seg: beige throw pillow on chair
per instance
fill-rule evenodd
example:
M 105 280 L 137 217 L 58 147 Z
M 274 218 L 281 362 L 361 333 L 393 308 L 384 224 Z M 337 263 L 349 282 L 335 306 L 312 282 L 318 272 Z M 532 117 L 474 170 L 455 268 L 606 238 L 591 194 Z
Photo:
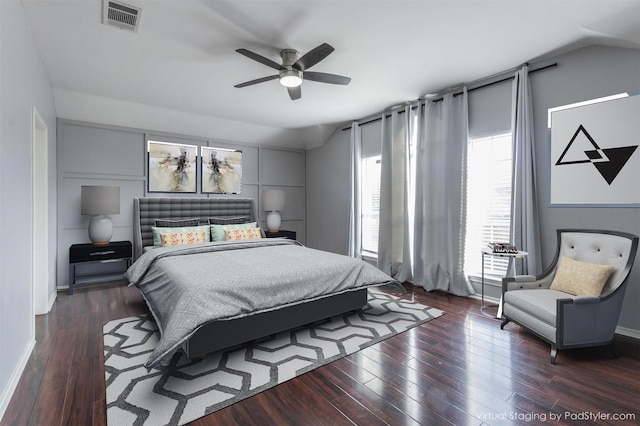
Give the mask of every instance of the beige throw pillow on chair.
M 603 288 L 615 268 L 610 265 L 602 265 L 583 262 L 571 259 L 566 257 L 561 257 L 555 276 L 550 289 L 564 292 L 578 296 L 600 296 Z

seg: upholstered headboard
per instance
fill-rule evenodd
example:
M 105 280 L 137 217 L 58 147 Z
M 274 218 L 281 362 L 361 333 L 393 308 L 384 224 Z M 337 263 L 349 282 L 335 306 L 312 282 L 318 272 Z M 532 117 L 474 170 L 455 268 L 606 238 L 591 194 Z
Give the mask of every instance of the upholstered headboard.
M 134 234 L 133 238 L 134 260 L 142 255 L 144 247 L 153 245 L 153 234 L 151 229 L 157 219 L 199 218 L 201 224 L 208 224 L 208 217 L 223 217 L 246 216 L 252 221 L 257 221 L 254 199 L 230 198 L 200 198 L 162 197 L 160 198 L 134 198 Z

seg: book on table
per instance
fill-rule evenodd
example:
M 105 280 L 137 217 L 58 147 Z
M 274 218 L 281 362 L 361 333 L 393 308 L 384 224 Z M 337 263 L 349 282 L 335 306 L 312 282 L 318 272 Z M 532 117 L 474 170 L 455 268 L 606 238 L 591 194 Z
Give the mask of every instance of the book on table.
M 490 250 L 494 253 L 512 254 L 516 254 L 518 253 L 518 249 L 513 245 L 509 243 L 493 242 L 487 244 Z

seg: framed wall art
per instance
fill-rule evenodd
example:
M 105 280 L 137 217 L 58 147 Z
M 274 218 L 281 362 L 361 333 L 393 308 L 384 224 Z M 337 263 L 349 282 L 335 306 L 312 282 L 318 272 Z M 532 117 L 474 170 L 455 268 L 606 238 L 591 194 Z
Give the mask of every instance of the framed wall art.
M 212 193 L 241 194 L 242 184 L 242 151 L 202 146 L 201 151 L 202 170 L 201 189 L 201 193 Z
M 197 146 L 157 141 L 148 141 L 148 192 L 163 192 L 196 193 L 197 164 Z
M 602 206 L 635 207 L 640 206 L 640 193 L 638 186 L 640 175 L 640 95 L 622 94 L 575 104 L 549 109 L 550 147 L 550 205 L 561 206 Z

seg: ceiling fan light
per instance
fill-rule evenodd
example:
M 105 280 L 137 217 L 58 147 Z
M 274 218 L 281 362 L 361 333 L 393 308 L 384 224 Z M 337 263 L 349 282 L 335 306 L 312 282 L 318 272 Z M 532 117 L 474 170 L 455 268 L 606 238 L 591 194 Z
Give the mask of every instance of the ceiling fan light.
M 288 69 L 280 72 L 280 84 L 286 87 L 299 87 L 302 83 L 302 72 L 297 70 L 292 69 Z

